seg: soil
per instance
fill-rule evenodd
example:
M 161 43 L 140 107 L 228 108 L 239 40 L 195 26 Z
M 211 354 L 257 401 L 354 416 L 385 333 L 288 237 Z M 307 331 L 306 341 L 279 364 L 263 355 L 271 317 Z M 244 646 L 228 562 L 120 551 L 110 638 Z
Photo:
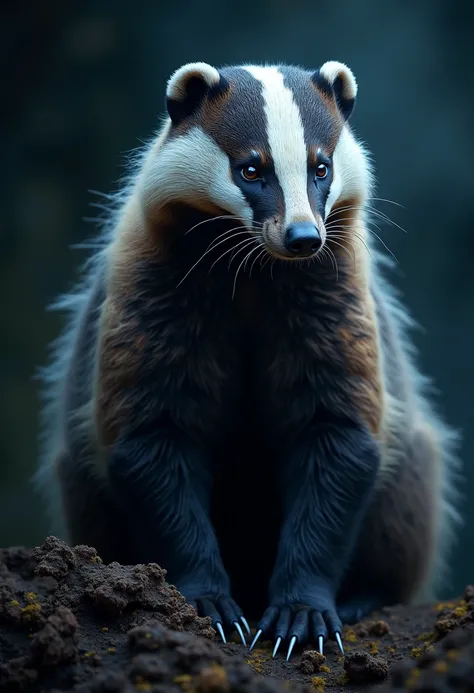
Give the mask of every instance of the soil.
M 251 653 L 234 638 L 226 645 L 220 643 L 209 619 L 200 618 L 179 592 L 165 580 L 166 572 L 156 564 L 125 566 L 114 563 L 104 565 L 93 548 L 82 546 L 72 548 L 54 537 L 48 537 L 44 544 L 34 549 L 14 548 L 0 550 L 0 691 L 76 691 L 82 693 L 129 693 L 140 691 L 155 693 L 262 693 L 290 691 L 377 691 L 384 693 L 396 690 L 431 691 L 474 691 L 474 586 L 468 586 L 461 598 L 448 602 L 419 606 L 400 606 L 384 609 L 344 632 L 345 658 L 340 654 L 334 642 L 326 643 L 324 657 L 311 648 L 295 649 L 292 659 L 287 664 L 283 652 L 272 659 L 271 643 L 265 641 Z

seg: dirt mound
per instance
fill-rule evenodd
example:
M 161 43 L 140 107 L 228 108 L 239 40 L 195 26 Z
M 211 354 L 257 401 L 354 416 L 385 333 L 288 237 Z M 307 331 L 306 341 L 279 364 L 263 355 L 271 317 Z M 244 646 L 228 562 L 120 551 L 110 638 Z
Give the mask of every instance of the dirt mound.
M 135 691 L 202 693 L 257 693 L 286 691 L 363 690 L 375 685 L 381 691 L 405 689 L 443 691 L 472 689 L 474 682 L 474 587 L 467 587 L 462 599 L 433 605 L 384 609 L 372 618 L 344 631 L 346 656 L 342 657 L 333 642 L 326 643 L 324 657 L 308 646 L 286 662 L 283 654 L 272 659 L 271 643 L 264 643 L 250 653 L 233 637 L 227 646 L 219 642 L 208 618 L 199 618 L 178 591 L 165 580 L 166 572 L 156 564 L 125 566 L 114 563 L 104 565 L 94 549 L 83 546 L 72 548 L 51 536 L 42 545 L 32 550 L 17 548 L 0 550 L 0 691 L 66 691 L 124 693 Z

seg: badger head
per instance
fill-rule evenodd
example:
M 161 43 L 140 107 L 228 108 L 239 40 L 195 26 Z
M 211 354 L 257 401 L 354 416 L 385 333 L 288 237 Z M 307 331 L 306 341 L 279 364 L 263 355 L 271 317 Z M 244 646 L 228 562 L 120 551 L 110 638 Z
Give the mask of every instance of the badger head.
M 169 79 L 166 92 L 167 119 L 163 131 L 152 147 L 141 177 L 141 196 L 146 214 L 152 216 L 172 205 L 185 205 L 210 216 L 232 217 L 272 256 L 289 261 L 313 257 L 321 252 L 327 240 L 328 217 L 333 210 L 362 207 L 370 189 L 370 170 L 364 149 L 356 141 L 347 123 L 353 109 L 357 92 L 356 80 L 350 69 L 342 63 L 330 61 L 315 71 L 286 66 L 244 66 L 217 68 L 205 63 L 190 63 L 179 68 Z

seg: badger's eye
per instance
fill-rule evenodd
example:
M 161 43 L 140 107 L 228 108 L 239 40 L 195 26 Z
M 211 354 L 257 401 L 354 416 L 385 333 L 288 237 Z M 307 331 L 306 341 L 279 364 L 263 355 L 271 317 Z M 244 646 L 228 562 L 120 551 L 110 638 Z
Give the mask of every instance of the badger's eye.
M 326 164 L 320 163 L 322 164 L 319 164 L 316 170 L 316 178 L 323 179 L 327 176 L 328 170 L 328 168 Z
M 241 174 L 244 180 L 251 182 L 255 181 L 260 179 L 260 174 L 258 170 L 255 166 L 249 165 L 241 168 Z

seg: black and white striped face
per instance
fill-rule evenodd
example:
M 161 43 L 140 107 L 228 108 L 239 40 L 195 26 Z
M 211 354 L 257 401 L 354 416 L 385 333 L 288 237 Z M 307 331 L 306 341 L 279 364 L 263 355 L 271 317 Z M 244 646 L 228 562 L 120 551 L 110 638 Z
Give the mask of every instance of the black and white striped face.
M 342 63 L 328 62 L 315 72 L 287 66 L 241 66 L 218 69 L 204 63 L 187 64 L 176 71 L 169 81 L 167 91 L 168 125 L 147 178 L 147 198 L 157 203 L 182 202 L 213 214 L 230 214 L 242 221 L 272 255 L 288 260 L 312 257 L 321 250 L 326 240 L 325 220 L 335 204 L 348 199 L 352 205 L 367 196 L 368 168 L 363 151 L 356 142 L 346 124 L 354 105 L 357 89 L 352 72 Z

